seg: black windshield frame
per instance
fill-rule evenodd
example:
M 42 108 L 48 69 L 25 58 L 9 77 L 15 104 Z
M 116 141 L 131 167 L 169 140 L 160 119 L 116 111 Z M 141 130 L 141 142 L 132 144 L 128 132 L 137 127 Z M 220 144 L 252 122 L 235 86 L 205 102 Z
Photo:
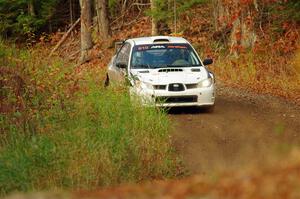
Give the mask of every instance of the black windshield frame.
M 155 44 L 137 45 L 133 47 L 131 55 L 130 66 L 131 69 L 154 69 L 158 68 L 177 67 L 195 67 L 202 66 L 202 62 L 200 60 L 197 54 L 190 44 L 176 43 L 171 43 L 169 44 Z M 138 60 L 137 52 L 140 52 L 142 59 Z M 150 56 L 147 61 L 146 56 Z M 177 54 L 181 54 L 177 57 L 175 55 Z M 174 60 L 176 60 L 176 64 L 174 64 Z M 183 57 L 187 58 L 189 59 L 183 59 Z M 172 64 L 167 62 L 171 61 Z M 172 57 L 176 57 L 173 60 Z M 157 54 L 161 53 L 160 55 Z M 169 53 L 175 53 L 174 54 Z

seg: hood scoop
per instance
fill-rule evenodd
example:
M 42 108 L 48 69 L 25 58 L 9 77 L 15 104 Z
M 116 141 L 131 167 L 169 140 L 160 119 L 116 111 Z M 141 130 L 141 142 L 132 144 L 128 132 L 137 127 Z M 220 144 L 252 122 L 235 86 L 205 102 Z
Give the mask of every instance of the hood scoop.
M 174 68 L 172 69 L 161 69 L 157 71 L 159 72 L 183 72 L 183 69 L 178 69 Z
M 194 68 L 190 70 L 193 72 L 200 72 L 202 71 L 198 68 Z

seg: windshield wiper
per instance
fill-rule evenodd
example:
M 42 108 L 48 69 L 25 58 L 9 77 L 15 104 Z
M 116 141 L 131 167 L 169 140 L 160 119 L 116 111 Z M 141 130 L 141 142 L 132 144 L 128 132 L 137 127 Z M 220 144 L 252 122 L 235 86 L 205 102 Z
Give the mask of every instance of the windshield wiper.
M 136 65 L 135 65 L 132 67 L 136 69 L 140 68 L 144 68 L 151 69 L 151 66 L 148 64 L 138 64 Z
M 195 65 L 191 64 L 187 64 L 185 65 L 168 65 L 168 67 L 192 67 L 203 66 L 200 64 L 193 64 Z
M 191 67 L 193 65 L 189 65 L 185 64 L 187 65 L 172 65 L 169 67 Z
M 180 65 L 176 65 L 166 64 L 162 64 L 164 65 L 153 66 L 151 67 L 156 69 L 159 68 L 173 68 L 171 67 L 178 68 L 188 67 L 192 67 L 203 66 L 201 64 L 191 65 L 193 64 Z
M 167 68 L 169 66 L 167 65 L 160 65 L 156 66 L 154 66 L 152 67 L 156 69 L 159 68 Z
M 195 65 L 191 65 L 191 67 L 204 66 L 201 64 L 193 64 Z
M 179 67 L 191 67 L 191 65 L 173 65 L 166 64 L 162 65 L 154 66 L 152 67 L 157 69 L 158 68 L 169 68 L 176 67 L 174 68 Z
M 168 68 L 172 67 L 176 68 L 177 67 L 181 68 L 182 67 L 192 67 L 192 65 L 163 65 L 160 67 Z

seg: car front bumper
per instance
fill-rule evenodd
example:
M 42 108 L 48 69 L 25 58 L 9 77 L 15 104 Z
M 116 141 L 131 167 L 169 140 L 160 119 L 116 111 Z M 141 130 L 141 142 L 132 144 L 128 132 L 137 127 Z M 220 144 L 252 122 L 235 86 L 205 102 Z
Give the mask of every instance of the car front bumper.
M 215 99 L 215 88 L 214 84 L 209 87 L 187 89 L 183 91 L 177 91 L 159 90 L 145 89 L 147 88 L 141 89 L 133 88 L 131 89 L 131 93 L 137 95 L 141 100 L 143 105 L 149 106 L 150 105 L 154 105 L 160 107 L 171 107 L 194 106 L 210 106 L 214 105 Z

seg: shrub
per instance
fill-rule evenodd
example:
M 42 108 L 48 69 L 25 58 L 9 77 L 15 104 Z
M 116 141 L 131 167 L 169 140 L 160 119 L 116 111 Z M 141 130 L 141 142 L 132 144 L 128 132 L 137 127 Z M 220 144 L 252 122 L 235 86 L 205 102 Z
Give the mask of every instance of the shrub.
M 10 64 L 10 74 L 2 70 L 0 87 L 4 103 L 7 108 L 2 110 L 0 120 L 1 137 L 0 142 L 0 194 L 4 195 L 13 191 L 24 191 L 58 189 L 66 188 L 73 189 L 93 189 L 99 186 L 111 185 L 126 182 L 133 182 L 155 178 L 164 178 L 176 175 L 178 165 L 171 148 L 168 132 L 168 120 L 164 113 L 153 108 L 147 108 L 130 102 L 130 96 L 125 88 L 117 88 L 103 89 L 101 80 L 102 70 L 95 69 L 74 70 L 74 66 L 57 58 L 51 60 L 39 58 L 46 56 L 40 53 L 48 53 L 39 50 L 29 51 L 10 50 L 1 44 L 7 56 L 11 51 L 15 53 L 13 57 L 5 56 L 0 62 Z M 18 85 L 11 83 L 16 74 L 22 79 L 22 84 Z M 20 92 L 15 92 L 21 86 Z

